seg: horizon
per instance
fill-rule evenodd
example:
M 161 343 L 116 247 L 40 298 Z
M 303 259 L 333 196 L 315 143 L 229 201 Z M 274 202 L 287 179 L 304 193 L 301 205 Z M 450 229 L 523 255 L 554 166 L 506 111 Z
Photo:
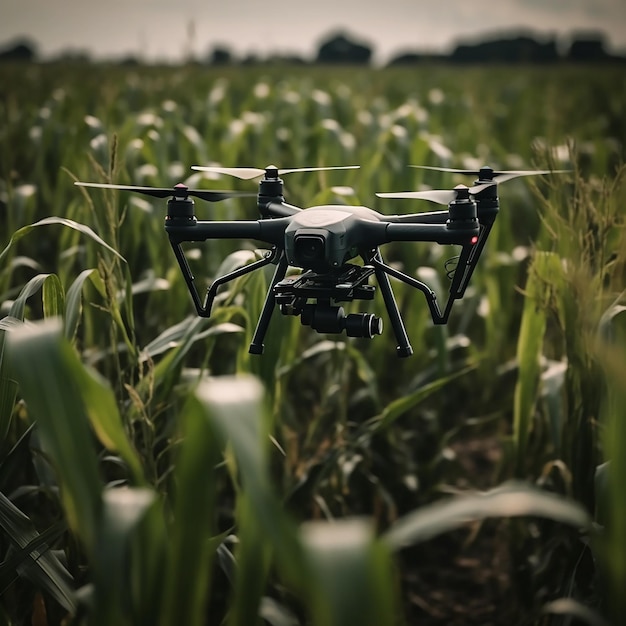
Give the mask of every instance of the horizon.
M 601 34 L 609 53 L 626 53 L 626 2 L 621 0 L 502 0 L 495 5 L 489 0 L 475 0 L 469 8 L 463 0 L 440 0 L 427 10 L 412 0 L 388 0 L 383 4 L 351 0 L 335 3 L 330 0 L 317 0 L 316 4 L 295 0 L 275 0 L 269 8 L 252 0 L 234 0 L 217 6 L 205 0 L 181 0 L 174 6 L 165 0 L 111 0 L 107 5 L 81 0 L 22 0 L 3 9 L 3 20 L 0 24 L 0 46 L 6 46 L 21 37 L 34 43 L 39 58 L 46 59 L 70 52 L 84 53 L 94 60 L 116 60 L 132 57 L 148 62 L 159 61 L 174 62 L 190 59 L 204 59 L 217 47 L 226 47 L 237 59 L 249 56 L 294 55 L 307 60 L 313 57 L 322 41 L 334 33 L 341 32 L 373 49 L 373 63 L 383 63 L 405 52 L 444 54 L 451 52 L 455 45 L 516 32 L 525 32 L 538 39 L 549 37 L 563 43 L 580 33 Z
M 141 53 L 116 56 L 101 56 L 93 55 L 87 50 L 68 47 L 52 53 L 41 54 L 39 42 L 27 35 L 18 36 L 7 42 L 0 41 L 0 52 L 22 43 L 31 46 L 35 54 L 35 59 L 44 62 L 67 55 L 82 54 L 92 62 L 120 62 L 130 58 L 149 64 L 153 63 L 176 64 L 182 61 L 202 62 L 207 60 L 213 51 L 220 49 L 228 51 L 232 62 L 237 63 L 256 56 L 260 62 L 266 59 L 291 57 L 300 59 L 305 62 L 314 62 L 316 54 L 322 44 L 333 37 L 343 35 L 355 43 L 360 43 L 369 47 L 372 51 L 372 58 L 375 64 L 384 64 L 389 62 L 403 54 L 431 55 L 435 57 L 445 57 L 451 55 L 459 45 L 473 45 L 491 41 L 513 39 L 517 37 L 527 37 L 540 43 L 554 40 L 559 51 L 564 53 L 572 41 L 584 39 L 601 39 L 608 54 L 626 57 L 626 46 L 619 48 L 613 47 L 605 32 L 599 31 L 573 31 L 569 33 L 544 32 L 540 30 L 523 27 L 512 27 L 507 30 L 490 30 L 475 34 L 470 37 L 458 37 L 439 49 L 421 48 L 417 46 L 410 48 L 405 46 L 389 52 L 385 58 L 380 60 L 376 44 L 366 40 L 357 33 L 339 27 L 330 30 L 320 36 L 309 54 L 291 50 L 282 51 L 268 49 L 263 55 L 249 50 L 246 54 L 224 42 L 220 42 L 212 46 L 208 46 L 202 54 L 189 54 L 178 59 L 162 57 L 144 59 Z

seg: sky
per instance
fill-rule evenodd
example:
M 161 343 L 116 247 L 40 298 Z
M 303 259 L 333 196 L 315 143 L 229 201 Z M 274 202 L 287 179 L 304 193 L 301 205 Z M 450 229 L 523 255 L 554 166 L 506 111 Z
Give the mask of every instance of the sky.
M 166 60 L 175 63 L 191 55 L 204 59 L 215 46 L 227 46 L 238 58 L 252 53 L 263 57 L 271 53 L 292 54 L 312 59 L 322 39 L 332 33 L 341 31 L 373 47 L 375 61 L 384 62 L 396 54 L 407 51 L 448 52 L 457 41 L 477 39 L 481 35 L 529 28 L 533 33 L 568 37 L 572 32 L 602 31 L 610 51 L 626 53 L 626 0 L 428 0 L 275 0 L 0 0 L 0 47 L 4 47 L 20 36 L 27 36 L 36 44 L 40 57 L 52 56 L 68 50 L 88 52 L 92 58 L 118 59 L 132 55 L 147 61 Z

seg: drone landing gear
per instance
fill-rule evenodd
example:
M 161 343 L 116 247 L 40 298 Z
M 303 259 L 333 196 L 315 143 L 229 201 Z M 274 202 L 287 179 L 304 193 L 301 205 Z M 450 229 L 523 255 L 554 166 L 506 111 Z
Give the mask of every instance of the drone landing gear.
M 301 323 L 321 333 L 339 334 L 345 331 L 348 337 L 369 338 L 382 334 L 383 326 L 382 319 L 373 314 L 363 313 L 347 314 L 338 303 L 356 300 L 373 300 L 376 288 L 366 283 L 371 275 L 376 276 L 397 342 L 396 352 L 399 357 L 410 357 L 413 353 L 395 298 L 387 272 L 389 268 L 382 261 L 380 253 L 377 249 L 372 256 L 372 264 L 360 266 L 347 264 L 335 272 L 320 274 L 310 270 L 298 275 L 286 277 L 288 263 L 284 254 L 280 258 L 257 325 L 249 350 L 253 354 L 262 354 L 264 350 L 263 339 L 268 328 L 273 309 L 277 303 L 283 315 L 300 316 Z

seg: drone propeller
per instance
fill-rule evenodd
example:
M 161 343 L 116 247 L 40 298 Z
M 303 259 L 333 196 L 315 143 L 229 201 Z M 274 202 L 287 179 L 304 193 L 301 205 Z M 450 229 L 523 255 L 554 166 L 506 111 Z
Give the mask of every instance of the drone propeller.
M 192 196 L 211 202 L 217 202 L 225 199 L 237 197 L 251 197 L 257 195 L 252 193 L 231 191 L 207 190 L 191 189 L 182 183 L 180 183 L 171 188 L 144 187 L 101 183 L 92 183 L 76 181 L 74 184 L 79 186 L 122 190 L 135 192 L 154 197 L 161 198 L 173 197 L 182 198 L 186 198 Z
M 199 166 L 192 166 L 191 169 L 201 171 L 217 173 L 229 175 L 245 180 L 250 180 L 265 174 L 266 178 L 277 178 L 281 175 L 298 172 L 307 172 L 331 170 L 357 169 L 361 166 L 346 166 L 324 167 L 312 167 L 289 169 L 279 169 L 272 165 L 263 169 L 259 168 L 239 167 Z
M 572 170 L 506 170 L 496 171 L 486 165 L 479 170 L 446 168 L 442 167 L 430 166 L 410 165 L 409 167 L 420 169 L 453 173 L 457 174 L 477 176 L 481 180 L 492 180 L 497 183 L 501 183 L 519 177 L 538 175 L 557 174 L 570 172 Z
M 444 205 L 447 205 L 458 199 L 469 198 L 470 195 L 475 195 L 490 187 L 494 186 L 494 182 L 489 182 L 484 184 L 471 187 L 471 188 L 464 185 L 457 185 L 453 190 L 432 190 L 403 192 L 375 193 L 379 197 L 388 198 L 411 199 L 421 199 L 426 200 Z

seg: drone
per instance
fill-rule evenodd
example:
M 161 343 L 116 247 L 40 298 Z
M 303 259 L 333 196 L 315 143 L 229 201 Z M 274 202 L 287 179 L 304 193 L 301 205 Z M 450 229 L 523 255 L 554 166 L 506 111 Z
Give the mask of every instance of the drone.
M 521 176 L 559 173 L 564 170 L 526 170 L 496 171 L 486 165 L 477 171 L 423 166 L 411 167 L 476 176 L 473 186 L 457 185 L 455 189 L 377 193 L 380 198 L 418 199 L 446 205 L 446 210 L 396 215 L 384 215 L 368 207 L 331 204 L 301 208 L 285 202 L 282 176 L 295 172 L 359 168 L 355 166 L 280 169 L 272 165 L 264 168 L 203 166 L 192 166 L 193 170 L 233 176 L 245 180 L 260 178 L 257 194 L 247 192 L 192 189 L 180 182 L 172 188 L 144 187 L 75 181 L 75 185 L 130 191 L 168 200 L 164 227 L 198 315 L 209 318 L 219 288 L 230 281 L 273 263 L 275 270 L 249 348 L 249 353 L 260 355 L 264 350 L 264 340 L 274 309 L 278 308 L 283 315 L 299 316 L 302 324 L 324 334 L 339 334 L 345 331 L 347 336 L 370 339 L 383 333 L 382 319 L 371 313 L 346 313 L 342 304 L 356 300 L 373 300 L 377 288 L 368 281 L 373 276 L 377 281 L 396 341 L 396 352 L 399 357 L 410 357 L 413 352 L 391 285 L 391 277 L 423 292 L 434 325 L 446 324 L 455 301 L 463 298 L 499 210 L 497 184 Z M 460 246 L 460 251 L 448 275 L 451 279 L 446 303 L 440 308 L 435 292 L 425 283 L 384 262 L 380 247 L 390 242 L 423 242 Z M 212 239 L 240 239 L 260 241 L 270 246 L 262 258 L 215 279 L 201 299 L 182 247 L 183 243 L 207 241 Z M 238 197 L 256 196 L 260 218 L 255 220 L 227 221 L 197 220 L 193 197 L 212 202 Z M 295 267 L 301 272 L 287 272 Z

